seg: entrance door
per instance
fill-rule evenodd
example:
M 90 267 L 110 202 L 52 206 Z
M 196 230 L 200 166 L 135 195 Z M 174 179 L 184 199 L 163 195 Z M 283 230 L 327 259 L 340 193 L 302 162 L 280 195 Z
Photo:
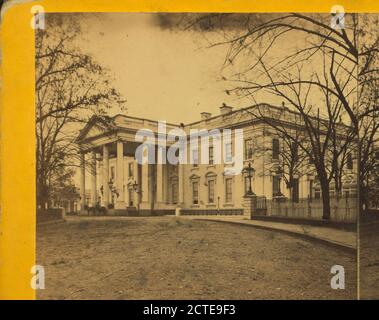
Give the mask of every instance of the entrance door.
M 128 199 L 129 207 L 135 206 L 134 205 L 134 191 L 133 189 L 129 189 L 128 192 Z

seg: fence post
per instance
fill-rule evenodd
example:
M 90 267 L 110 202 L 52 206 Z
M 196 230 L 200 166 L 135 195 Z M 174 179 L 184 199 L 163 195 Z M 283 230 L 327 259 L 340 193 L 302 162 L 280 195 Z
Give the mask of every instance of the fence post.
M 244 198 L 244 216 L 248 219 L 253 219 L 253 215 L 255 214 L 256 209 L 257 199 L 256 195 L 245 195 Z

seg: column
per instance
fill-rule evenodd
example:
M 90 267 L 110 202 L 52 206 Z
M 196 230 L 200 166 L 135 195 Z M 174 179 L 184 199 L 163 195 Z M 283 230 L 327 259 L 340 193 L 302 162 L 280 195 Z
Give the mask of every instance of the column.
M 103 172 L 103 204 L 105 208 L 108 208 L 109 202 L 109 151 L 107 145 L 103 145 L 103 164 L 102 168 Z
M 178 164 L 178 203 L 179 205 L 183 205 L 184 201 L 184 164 Z
M 85 189 L 85 155 L 86 154 L 82 153 L 80 155 L 80 194 L 81 198 L 80 205 L 80 210 L 83 211 L 85 207 L 85 196 L 86 198 Z
M 175 210 L 175 214 L 176 216 L 180 216 L 181 215 L 181 211 L 184 204 L 184 164 L 182 164 L 178 163 L 178 201 L 177 206 Z
M 123 150 L 123 141 L 119 140 L 118 142 L 117 140 L 117 149 L 116 170 L 116 186 L 118 194 L 118 195 L 115 208 L 118 209 L 125 209 L 124 196 L 124 171 Z
M 141 198 L 141 208 L 146 209 L 151 209 L 149 203 L 149 164 L 147 163 L 145 163 L 141 165 L 141 193 L 142 191 Z
M 169 189 L 170 183 L 169 170 L 170 166 L 168 163 L 164 165 L 163 170 L 163 175 L 164 179 L 163 186 L 163 199 L 164 203 L 169 204 Z
M 96 153 L 93 149 L 91 152 L 91 194 L 91 207 L 95 207 L 97 203 L 97 196 L 96 177 Z
M 137 161 L 134 161 L 133 164 L 133 179 L 131 180 L 133 184 L 136 183 L 139 187 L 140 183 L 139 170 L 139 166 Z M 137 209 L 139 208 L 140 198 L 140 193 L 138 188 L 137 191 L 135 191 L 133 190 L 132 194 L 133 200 L 133 204 Z
M 165 185 L 164 180 L 164 165 L 158 163 L 157 166 L 156 181 L 157 185 L 156 192 L 157 193 L 156 196 L 158 207 L 160 207 L 163 203 L 164 205 L 164 189 Z
M 153 186 L 152 173 L 153 170 L 152 165 L 148 164 L 149 163 L 145 163 L 141 165 L 141 180 L 142 186 L 141 184 L 142 189 L 141 190 L 142 192 L 140 208 L 140 214 L 143 215 L 150 215 L 152 214 L 153 202 L 153 194 L 152 190 Z

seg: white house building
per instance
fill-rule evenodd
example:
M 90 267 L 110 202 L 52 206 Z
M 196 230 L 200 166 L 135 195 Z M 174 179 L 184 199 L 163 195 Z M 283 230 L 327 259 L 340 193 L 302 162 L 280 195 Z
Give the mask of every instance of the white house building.
M 77 139 L 81 152 L 81 209 L 88 207 L 105 207 L 108 214 L 142 215 L 161 214 L 173 214 L 178 207 L 182 214 L 243 214 L 244 196 L 249 187 L 249 179 L 244 171 L 234 175 L 225 174 L 225 169 L 231 166 L 227 158 L 236 156 L 236 152 L 240 152 L 244 169 L 249 164 L 255 169 L 251 183 L 252 190 L 258 197 L 257 207 L 261 214 L 272 214 L 266 202 L 278 197 L 292 199 L 292 203 L 300 203 L 306 199 L 308 203 L 321 197 L 320 190 L 312 164 L 307 160 L 292 177 L 292 187 L 288 189 L 285 180 L 286 171 L 283 171 L 282 156 L 285 146 L 273 128 L 260 118 L 253 115 L 258 106 L 235 110 L 223 104 L 218 115 L 203 112 L 199 121 L 187 124 L 166 124 L 167 130 L 178 129 L 183 130 L 187 135 L 187 164 L 153 163 L 139 164 L 136 159 L 136 150 L 143 143 L 136 140 L 137 131 L 143 129 L 151 130 L 158 141 L 159 121 L 152 120 L 123 115 L 117 115 L 111 119 L 110 125 L 105 128 L 97 123 L 96 119 L 91 120 L 81 131 Z M 194 129 L 217 130 L 232 129 L 232 141 L 221 144 L 222 154 L 221 162 L 214 151 L 216 140 L 211 137 L 207 149 L 190 147 L 190 132 Z M 355 163 L 351 155 L 344 176 L 345 193 L 354 194 L 355 190 L 354 175 Z M 283 123 L 301 128 L 300 122 L 295 113 L 289 113 Z M 269 105 L 258 105 L 271 116 L 281 108 Z M 237 129 L 242 129 L 242 148 L 237 148 L 235 137 Z M 202 152 L 208 152 L 208 163 L 201 163 Z M 90 190 L 90 200 L 86 203 L 86 188 Z M 90 175 L 90 186 L 86 186 L 86 175 Z M 347 220 L 355 220 L 354 215 L 351 211 Z M 167 142 L 166 148 L 170 147 L 175 141 Z

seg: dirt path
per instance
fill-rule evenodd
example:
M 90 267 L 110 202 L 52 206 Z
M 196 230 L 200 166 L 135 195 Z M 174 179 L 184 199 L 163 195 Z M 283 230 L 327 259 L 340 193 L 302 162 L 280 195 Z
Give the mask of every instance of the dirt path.
M 356 295 L 356 271 L 355 256 L 343 252 L 323 245 L 264 230 L 256 230 L 250 227 L 228 225 L 213 222 L 193 221 L 172 217 L 139 218 L 75 220 L 60 224 L 40 227 L 38 231 L 37 248 L 38 263 L 46 267 L 46 289 L 39 292 L 39 299 L 311 299 L 354 299 Z M 336 264 L 344 265 L 346 274 L 346 290 L 331 290 L 330 285 L 330 267 Z

